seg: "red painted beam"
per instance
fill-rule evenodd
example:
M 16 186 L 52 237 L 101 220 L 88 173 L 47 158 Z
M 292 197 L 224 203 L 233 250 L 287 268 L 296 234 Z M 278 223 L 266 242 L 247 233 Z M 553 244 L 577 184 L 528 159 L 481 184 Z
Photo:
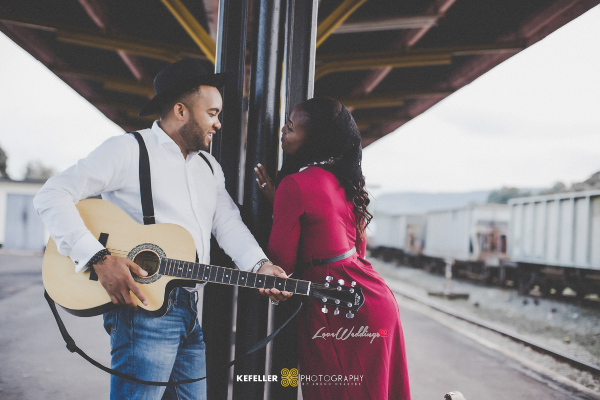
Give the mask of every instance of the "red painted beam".
M 388 74 L 392 71 L 393 67 L 389 67 L 370 71 L 361 84 L 353 89 L 351 93 L 354 96 L 366 95 L 372 92 Z M 408 30 L 401 34 L 400 34 L 398 39 L 389 46 L 390 50 L 399 49 L 416 44 L 433 26 L 427 26 L 420 28 Z M 425 15 L 438 15 L 440 16 L 446 13 L 449 8 L 457 1 L 455 0 L 435 0 L 425 13 Z
M 96 25 L 101 29 L 117 31 L 117 30 L 110 26 L 108 16 L 105 5 L 96 0 L 78 0 L 81 6 Z M 147 80 L 147 75 L 138 57 L 126 53 L 122 51 L 117 51 L 119 56 L 136 79 L 140 81 L 143 80 Z

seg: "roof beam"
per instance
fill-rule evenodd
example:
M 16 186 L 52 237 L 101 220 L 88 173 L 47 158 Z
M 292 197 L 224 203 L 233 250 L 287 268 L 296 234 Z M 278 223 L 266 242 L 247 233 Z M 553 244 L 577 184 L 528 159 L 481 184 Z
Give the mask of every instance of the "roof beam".
M 451 94 L 453 91 L 407 91 L 405 92 L 382 94 L 358 97 L 348 96 L 331 96 L 349 108 L 358 109 L 374 108 L 395 107 L 404 106 L 405 100 L 412 99 L 418 99 L 436 97 L 445 97 Z
M 403 118 L 397 117 L 392 118 L 388 117 L 383 117 L 381 118 L 355 118 L 355 122 L 359 130 L 359 131 L 363 132 L 367 131 L 374 125 L 384 124 L 385 123 L 396 122 Z M 404 119 L 407 121 L 411 119 L 409 116 Z
M 112 51 L 122 51 L 131 54 L 171 62 L 177 61 L 183 58 L 176 52 L 155 46 L 146 44 L 139 42 L 135 43 L 122 37 L 110 35 L 105 35 L 101 36 L 96 34 L 81 33 L 63 30 L 58 30 L 56 33 L 57 40 L 68 43 Z
M 339 34 L 356 33 L 376 31 L 393 30 L 411 29 L 436 26 L 440 15 L 418 15 L 416 16 L 405 16 L 385 18 L 375 19 L 367 19 L 345 22 L 331 33 L 335 34 Z
M 392 70 L 391 66 L 386 68 L 378 69 L 372 71 L 364 78 L 362 83 L 351 92 L 356 95 L 364 95 L 373 91 L 385 78 Z M 405 47 L 411 47 L 418 42 L 418 40 L 426 34 L 433 26 L 425 26 L 420 28 L 405 31 L 400 34 L 397 40 L 391 44 L 390 49 L 399 49 Z M 424 15 L 436 14 L 437 15 L 444 15 L 448 10 L 457 0 L 433 0 L 431 4 L 424 13 Z
M 127 104 L 106 101 L 99 99 L 91 99 L 90 103 L 97 107 L 105 108 L 119 111 L 123 111 L 129 118 L 147 121 L 153 121 L 159 117 L 158 115 L 153 115 L 144 117 L 140 117 L 138 114 L 142 106 L 137 107 Z
M 448 47 L 444 48 L 414 49 L 395 51 L 364 53 L 337 54 L 320 56 L 316 59 L 323 64 L 317 67 L 315 73 L 315 80 L 334 72 L 388 68 L 442 65 L 451 64 L 453 56 L 458 56 L 505 53 L 513 53 L 522 50 L 525 46 L 524 42 L 518 40 L 517 42 L 497 43 L 481 45 Z
M 79 28 L 11 16 L 0 15 L 0 21 L 6 24 L 25 27 L 33 29 L 55 32 L 58 40 L 69 43 L 111 51 L 123 51 L 127 53 L 154 59 L 172 62 L 182 59 L 183 57 L 206 58 L 199 50 L 193 47 L 181 46 L 169 43 L 153 41 L 138 38 L 115 33 L 107 34 L 101 31 L 84 30 Z
M 329 16 L 318 25 L 317 32 L 316 47 L 318 48 L 339 26 L 343 24 L 346 19 L 363 4 L 368 0 L 344 0 Z
M 106 10 L 106 6 L 97 0 L 78 0 L 83 9 L 97 26 L 102 29 L 117 31 L 110 25 Z M 132 55 L 121 50 L 117 50 L 117 53 L 129 70 L 138 81 L 143 80 L 147 78 L 146 73 L 141 63 L 136 56 Z
M 89 71 L 84 71 L 72 68 L 58 67 L 51 67 L 51 71 L 60 76 L 68 76 L 96 81 L 102 83 L 104 89 L 116 91 L 124 93 L 142 96 L 150 98 L 154 96 L 155 94 L 152 84 L 148 83 L 148 84 L 131 79 L 125 79 L 97 73 Z
M 198 46 L 210 61 L 214 64 L 216 56 L 216 43 L 200 24 L 193 15 L 180 0 L 160 0 L 176 19 L 192 39 Z
M 360 70 L 368 70 L 388 67 L 393 68 L 399 68 L 423 66 L 448 65 L 451 64 L 451 54 L 447 53 L 445 54 L 419 55 L 406 55 L 386 57 L 382 56 L 375 58 L 359 58 L 340 61 L 335 61 L 324 64 L 316 68 L 315 75 L 315 81 L 330 73 Z

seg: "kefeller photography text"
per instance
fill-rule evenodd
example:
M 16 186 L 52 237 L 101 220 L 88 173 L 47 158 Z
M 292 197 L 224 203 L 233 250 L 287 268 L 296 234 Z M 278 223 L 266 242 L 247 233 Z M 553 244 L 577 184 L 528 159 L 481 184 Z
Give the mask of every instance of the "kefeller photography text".
M 296 368 L 289 370 L 285 367 L 281 372 L 281 377 L 277 375 L 236 375 L 236 382 L 281 382 L 281 385 L 285 387 L 289 386 L 296 387 L 300 383 L 306 385 L 333 385 L 344 386 L 361 385 L 364 379 L 364 375 L 317 374 L 299 374 Z

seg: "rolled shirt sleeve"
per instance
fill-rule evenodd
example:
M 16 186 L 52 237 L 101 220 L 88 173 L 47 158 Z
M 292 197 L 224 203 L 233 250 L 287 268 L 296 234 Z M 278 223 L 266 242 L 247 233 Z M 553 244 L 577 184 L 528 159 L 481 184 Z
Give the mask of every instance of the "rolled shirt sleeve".
M 130 166 L 132 158 L 131 146 L 123 146 L 129 141 L 125 138 L 117 136 L 108 139 L 85 158 L 63 172 L 49 179 L 34 198 L 34 206 L 57 245 L 59 253 L 72 259 L 76 267 L 76 272 L 81 272 L 87 269 L 86 265 L 90 258 L 104 248 L 85 226 L 75 205 L 81 200 L 118 189 L 123 181 L 126 171 Z

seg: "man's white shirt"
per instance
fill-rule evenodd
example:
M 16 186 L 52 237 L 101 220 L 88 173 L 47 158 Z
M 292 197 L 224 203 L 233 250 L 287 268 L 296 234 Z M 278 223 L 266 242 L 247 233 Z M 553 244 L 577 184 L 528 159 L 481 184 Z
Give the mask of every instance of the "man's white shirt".
M 200 263 L 209 263 L 211 231 L 215 236 L 219 244 L 241 270 L 251 270 L 255 264 L 266 256 L 241 219 L 238 208 L 225 189 L 225 179 L 220 165 L 210 154 L 204 153 L 214 169 L 214 175 L 205 161 L 195 152 L 191 153 L 184 159 L 179 147 L 159 126 L 156 120 L 151 129 L 140 130 L 149 154 L 152 183 L 152 192 L 156 223 L 173 223 L 184 227 L 193 237 Z M 83 272 L 90 258 L 104 248 L 85 226 L 75 206 L 81 200 L 98 195 L 122 209 L 138 223 L 143 224 L 139 177 L 139 145 L 131 133 L 110 138 L 76 164 L 60 174 L 49 179 L 34 199 L 34 205 L 57 245 L 60 254 L 71 257 L 76 266 L 76 272 Z

